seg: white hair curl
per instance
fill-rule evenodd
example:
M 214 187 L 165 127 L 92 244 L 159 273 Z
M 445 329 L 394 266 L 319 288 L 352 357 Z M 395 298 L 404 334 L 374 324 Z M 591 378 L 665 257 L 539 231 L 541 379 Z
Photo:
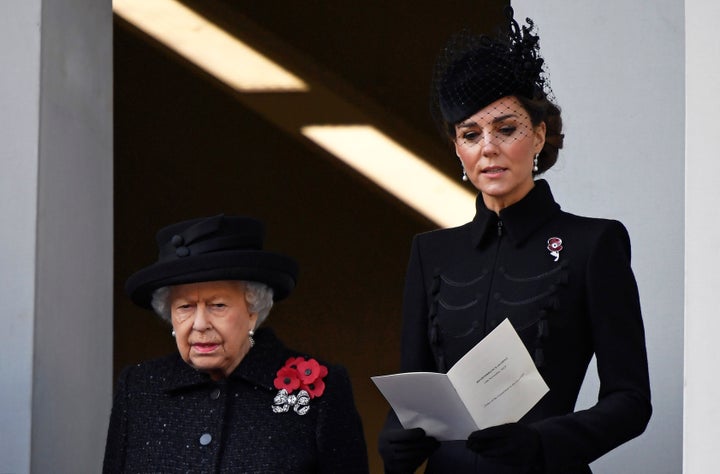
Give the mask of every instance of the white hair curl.
M 249 313 L 255 313 L 258 315 L 255 327 L 257 329 L 267 317 L 273 305 L 273 290 L 267 285 L 263 283 L 250 281 L 235 281 L 242 286 Z M 171 322 L 171 313 L 169 305 L 169 299 L 171 286 L 157 288 L 152 294 L 151 305 L 154 311 L 165 321 Z

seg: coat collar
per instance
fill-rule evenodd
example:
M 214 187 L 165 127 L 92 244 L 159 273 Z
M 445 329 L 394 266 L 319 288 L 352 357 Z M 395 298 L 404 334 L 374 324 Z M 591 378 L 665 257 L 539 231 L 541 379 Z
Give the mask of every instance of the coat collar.
M 254 337 L 256 342 L 255 346 L 251 349 L 235 371 L 231 374 L 231 378 L 241 378 L 247 381 L 264 387 L 271 390 L 275 390 L 274 385 L 274 381 L 277 372 L 285 363 L 288 358 L 292 355 L 268 327 L 257 330 Z
M 274 390 L 274 380 L 277 372 L 284 364 L 290 354 L 269 328 L 261 328 L 254 334 L 255 345 L 244 358 L 228 379 L 241 379 L 269 390 Z M 214 382 L 208 374 L 194 369 L 177 356 L 175 361 L 163 385 L 163 390 L 169 392 L 177 391 L 200 385 L 211 385 L 215 383 L 226 383 L 227 379 L 222 382 Z
M 476 198 L 476 214 L 471 224 L 471 229 L 473 244 L 478 247 L 483 240 L 496 233 L 498 221 L 503 221 L 503 231 L 517 246 L 523 242 L 544 223 L 560 210 L 559 204 L 555 202 L 548 183 L 542 179 L 538 179 L 529 193 L 518 202 L 500 211 L 499 216 L 485 206 L 481 192 Z

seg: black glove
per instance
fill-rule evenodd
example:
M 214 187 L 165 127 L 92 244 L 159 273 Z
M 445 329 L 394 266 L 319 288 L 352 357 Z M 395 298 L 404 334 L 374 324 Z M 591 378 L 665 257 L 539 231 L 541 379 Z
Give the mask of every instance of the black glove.
M 396 474 L 412 473 L 441 445 L 435 438 L 426 436 L 425 431 L 421 428 L 415 428 L 413 429 L 398 429 L 386 430 L 382 432 L 379 437 L 379 451 L 383 459 L 386 472 Z
M 539 467 L 543 462 L 540 434 L 537 430 L 527 425 L 516 423 L 509 423 L 476 431 L 470 434 L 466 444 L 468 448 L 484 457 L 489 461 L 510 466 Z

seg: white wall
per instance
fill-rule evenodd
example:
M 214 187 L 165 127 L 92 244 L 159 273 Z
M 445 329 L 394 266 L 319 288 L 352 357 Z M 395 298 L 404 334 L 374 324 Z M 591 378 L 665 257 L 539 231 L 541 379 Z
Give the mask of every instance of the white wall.
M 4 66 L 0 79 L 0 204 L 0 298 L 2 302 L 0 342 L 0 473 L 50 472 L 100 472 L 112 390 L 112 239 L 112 21 L 110 1 L 80 0 L 61 2 L 34 0 L 4 0 L 0 5 L 0 62 Z
M 684 153 L 684 13 L 682 0 L 607 0 L 600 2 L 560 0 L 517 0 L 512 2 L 517 18 L 531 17 L 538 26 L 542 54 L 547 62 L 552 87 L 563 110 L 566 141 L 557 166 L 546 175 L 558 200 L 565 210 L 584 215 L 617 218 L 627 226 L 633 242 L 633 265 L 640 289 L 647 338 L 654 413 L 646 433 L 593 463 L 593 471 L 600 474 L 643 472 L 674 474 L 681 472 L 682 458 L 683 349 Z M 578 403 L 581 408 L 593 404 L 597 398 L 598 380 L 593 368 Z
M 34 305 L 36 210 L 36 185 L 38 162 L 40 51 L 40 0 L 26 0 L 0 3 L 0 45 L 21 45 L 17 47 L 0 47 L 0 61 L 3 71 L 0 75 L 0 236 L 0 299 L 3 303 L 0 313 L 0 342 L 3 348 L 0 363 L 0 472 L 24 473 L 29 471 L 30 461 L 32 370 Z
M 720 179 L 720 162 L 718 151 L 720 96 L 717 92 L 720 82 L 720 38 L 717 33 L 720 22 L 720 3 L 714 0 L 687 0 L 685 4 L 686 26 L 686 157 L 685 162 L 686 184 L 685 261 L 686 271 L 685 343 L 685 414 L 684 473 L 689 474 L 703 474 L 718 471 L 718 448 L 720 444 L 720 381 L 718 377 L 718 335 L 720 331 L 720 303 L 718 305 L 720 256 Z

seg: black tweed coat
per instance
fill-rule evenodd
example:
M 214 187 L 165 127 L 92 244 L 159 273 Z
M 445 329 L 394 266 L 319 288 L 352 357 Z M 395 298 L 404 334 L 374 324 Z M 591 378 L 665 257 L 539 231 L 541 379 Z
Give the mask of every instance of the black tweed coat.
M 541 435 L 545 473 L 590 473 L 588 463 L 643 432 L 651 415 L 649 379 L 643 326 L 636 282 L 630 264 L 630 240 L 622 223 L 612 220 L 581 217 L 561 211 L 545 181 L 541 179 L 524 199 L 497 214 L 487 209 L 479 195 L 475 220 L 460 227 L 421 234 L 414 238 L 406 279 L 404 298 L 401 371 L 445 371 L 503 320 L 508 317 L 528 349 L 551 391 L 520 421 L 535 426 Z M 464 440 L 444 443 L 429 460 L 427 472 L 481 472 L 487 474 L 524 472 L 493 465 L 466 449 Z M 591 409 L 574 412 L 575 403 L 589 363 L 595 353 L 600 381 L 599 400 Z M 386 428 L 400 426 L 391 412 Z
M 162 472 L 207 473 L 368 473 L 366 445 L 359 416 L 354 404 L 350 381 L 344 368 L 329 365 L 324 394 L 311 400 L 309 410 L 304 416 L 294 412 L 274 413 L 272 409 L 274 398 L 278 391 L 273 384 L 276 373 L 289 357 L 302 355 L 285 348 L 268 328 L 256 331 L 256 344 L 227 379 L 213 381 L 205 374 L 192 369 L 177 354 L 124 369 L 120 377 L 113 405 L 107 440 L 104 464 L 104 473 L 158 473 Z

